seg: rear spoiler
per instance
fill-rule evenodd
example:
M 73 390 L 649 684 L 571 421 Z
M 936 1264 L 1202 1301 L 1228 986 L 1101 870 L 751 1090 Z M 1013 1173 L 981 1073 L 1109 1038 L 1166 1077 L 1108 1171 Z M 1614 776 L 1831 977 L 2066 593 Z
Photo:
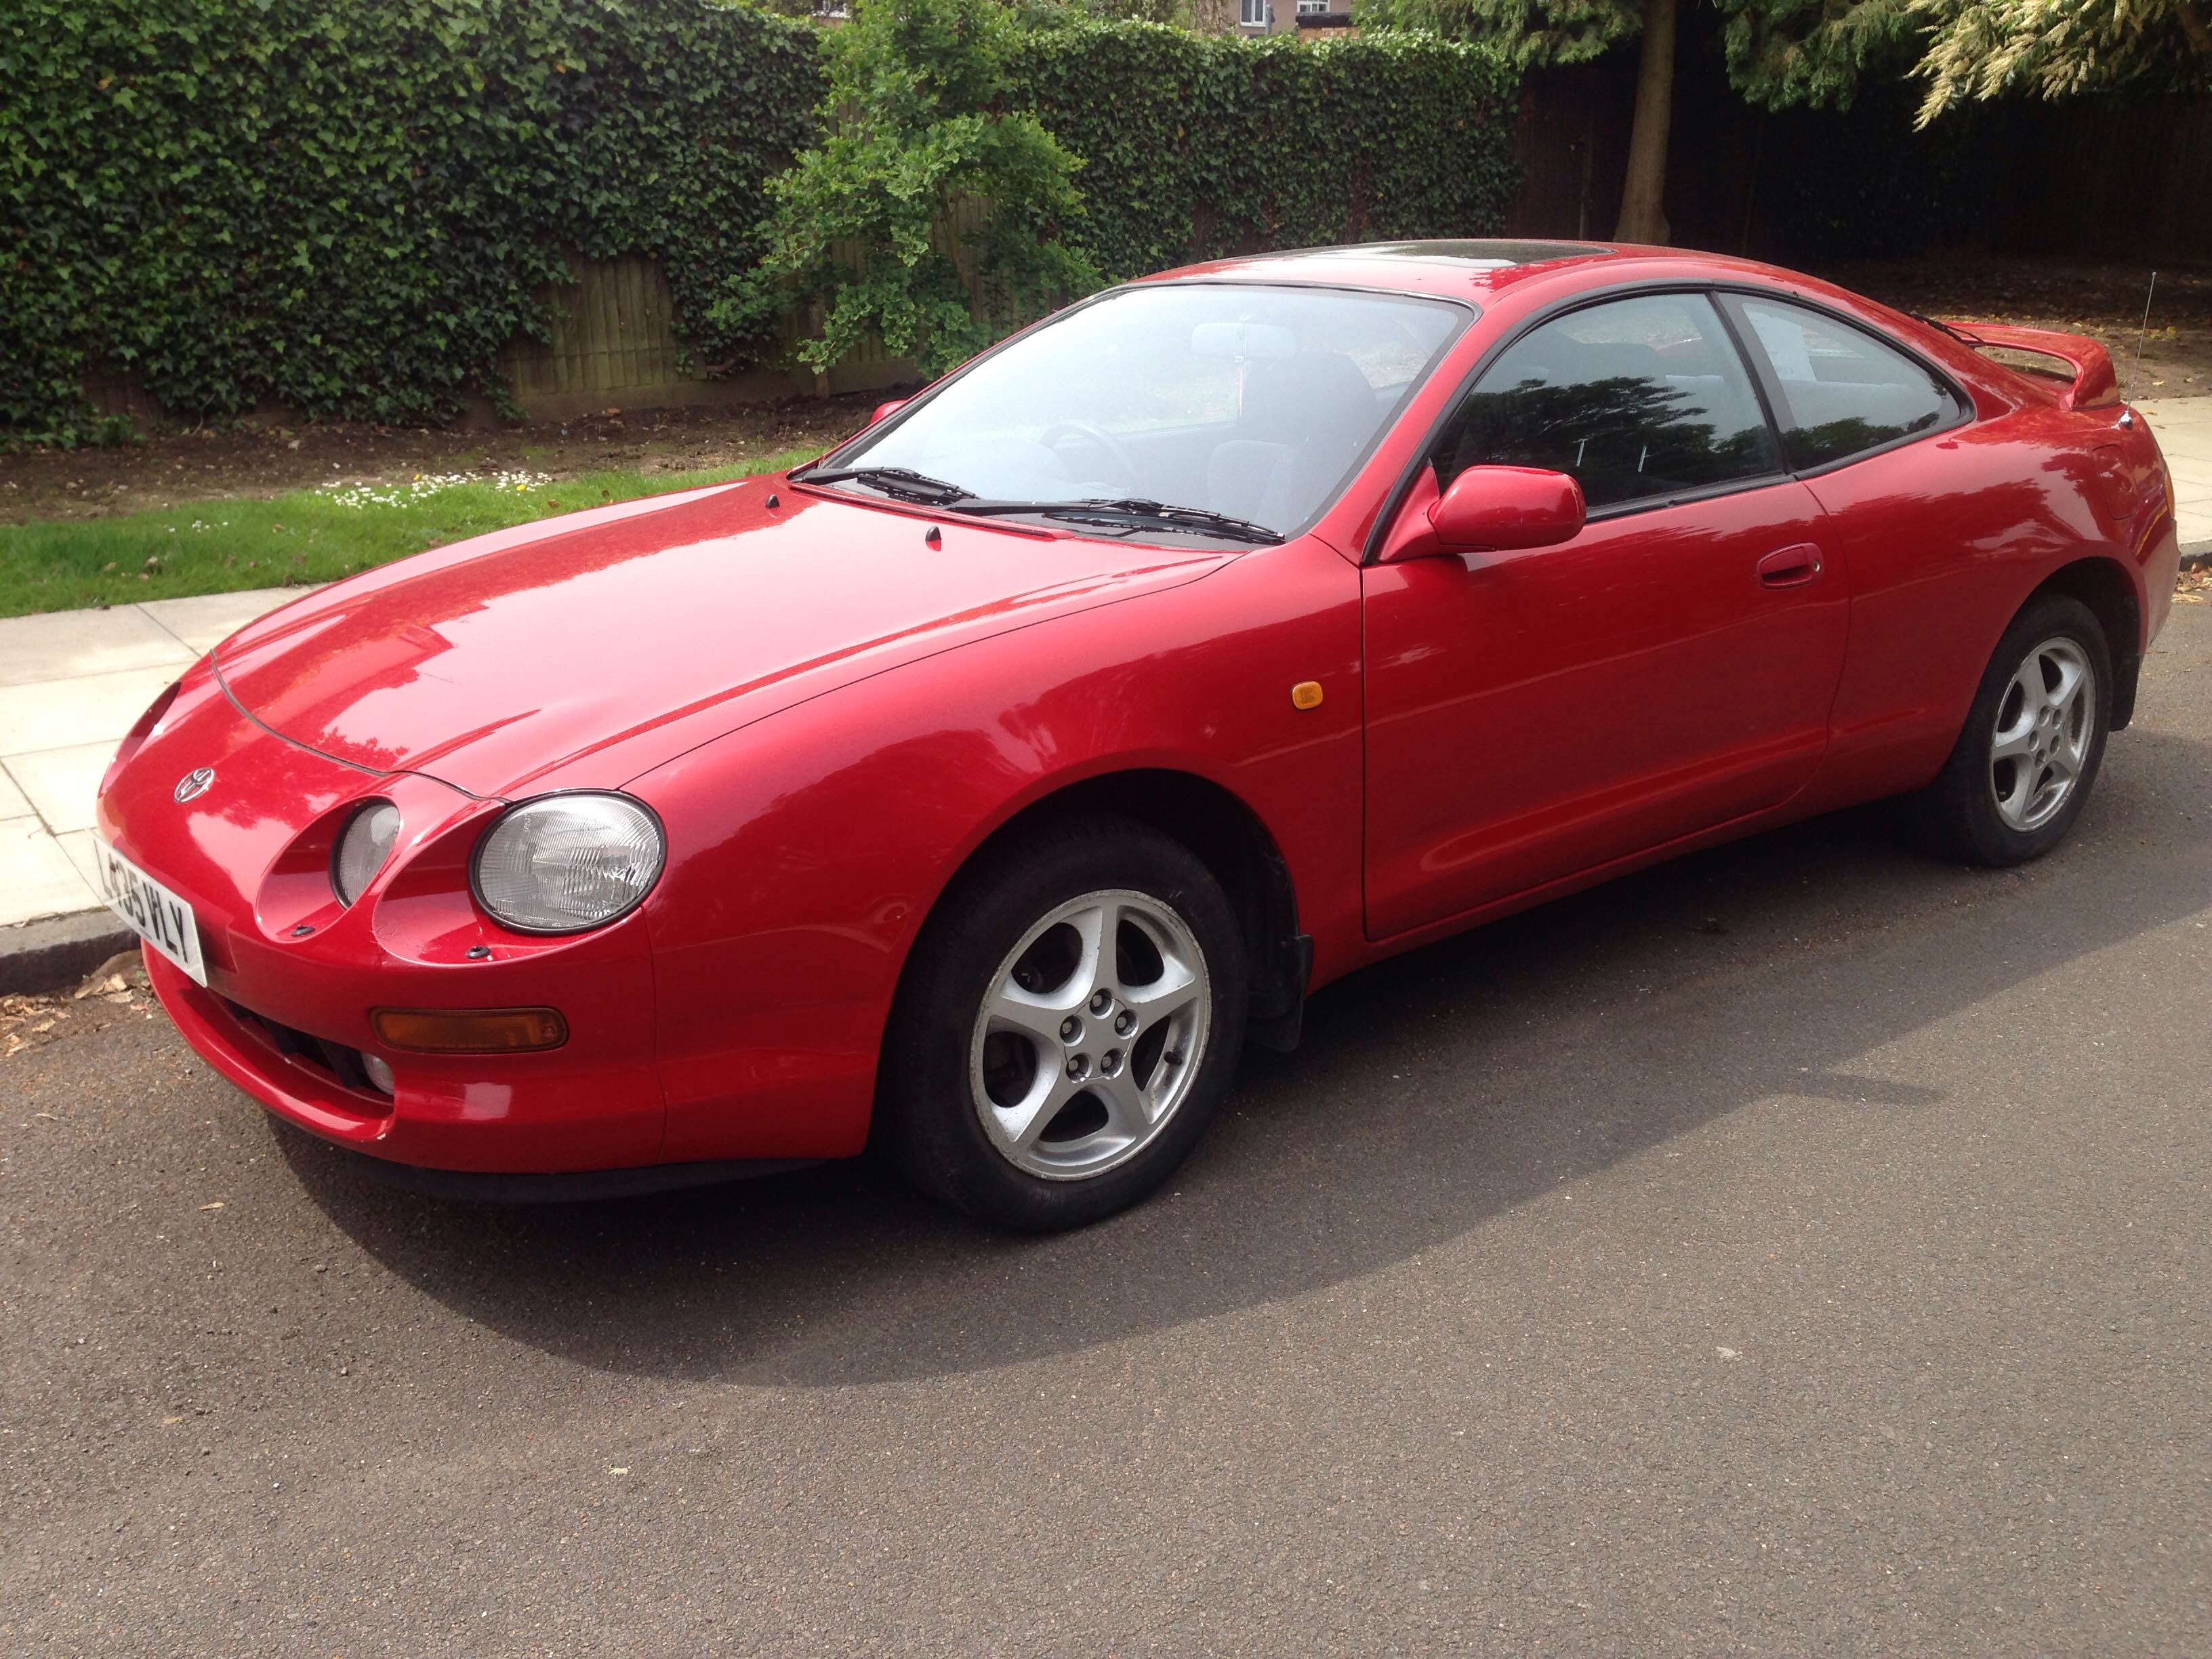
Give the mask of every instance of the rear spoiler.
M 1944 322 L 1937 325 L 1970 345 L 2028 353 L 2065 363 L 2071 385 L 2057 397 L 2060 407 L 2070 410 L 2102 406 L 2119 402 L 2117 380 L 2107 348 L 2088 337 L 2057 331 L 1977 322 Z

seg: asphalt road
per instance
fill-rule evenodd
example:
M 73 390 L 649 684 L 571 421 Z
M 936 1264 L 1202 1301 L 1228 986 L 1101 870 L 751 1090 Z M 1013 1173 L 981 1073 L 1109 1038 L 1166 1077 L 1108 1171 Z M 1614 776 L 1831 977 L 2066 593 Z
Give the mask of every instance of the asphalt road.
M 1160 1200 L 1087 1234 L 1036 1243 L 979 1236 L 861 1165 L 597 1208 L 499 1211 L 408 1197 L 270 1121 L 203 1067 L 144 1006 L 86 1003 L 38 1049 L 0 1062 L 0 1650 L 9 1654 L 1397 1653 L 2212 1654 L 2212 1334 L 2206 1307 L 2212 1172 L 2212 606 L 2181 607 L 2072 842 L 2031 870 L 1993 875 L 1924 861 L 1864 818 L 1818 823 L 1689 860 L 1373 970 L 1317 998 L 1299 1054 L 1253 1058 L 1228 1117 Z

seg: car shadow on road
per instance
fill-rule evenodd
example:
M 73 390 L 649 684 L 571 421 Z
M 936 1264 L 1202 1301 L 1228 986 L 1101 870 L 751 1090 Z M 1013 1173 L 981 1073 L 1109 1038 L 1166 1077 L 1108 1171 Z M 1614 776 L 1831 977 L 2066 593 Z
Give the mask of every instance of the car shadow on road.
M 610 1371 L 829 1387 L 988 1368 L 1085 1347 L 1314 1291 L 1455 1240 L 1519 1206 L 1753 1103 L 1795 1097 L 1853 1112 L 1929 1110 L 1941 1092 L 1883 1067 L 1887 1045 L 1967 1009 L 2003 1010 L 2003 994 L 2055 969 L 2212 906 L 2212 861 L 2202 854 L 2212 754 L 2177 735 L 2138 731 L 2119 740 L 2089 812 L 2062 852 L 2022 872 L 1968 872 L 1906 850 L 1869 813 L 1823 820 L 1692 857 L 1391 961 L 1317 994 L 1297 1053 L 1252 1055 L 1221 1121 L 1158 1199 L 1093 1230 L 1047 1240 L 994 1237 L 938 1210 L 865 1161 L 750 1182 L 603 1205 L 513 1208 L 441 1203 L 367 1181 L 351 1161 L 295 1133 L 279 1132 L 283 1151 L 316 1203 L 368 1252 L 427 1294 L 515 1340 Z

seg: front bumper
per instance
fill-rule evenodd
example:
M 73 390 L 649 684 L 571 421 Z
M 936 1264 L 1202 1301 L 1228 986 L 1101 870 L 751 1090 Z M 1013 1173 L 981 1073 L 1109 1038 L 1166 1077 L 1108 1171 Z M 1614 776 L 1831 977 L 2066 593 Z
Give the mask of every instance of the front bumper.
M 372 1040 L 353 1042 L 291 1024 L 253 1006 L 257 988 L 213 973 L 204 990 L 159 956 L 147 951 L 149 978 L 157 997 L 186 1042 L 218 1072 L 278 1117 L 345 1148 L 420 1169 L 477 1174 L 551 1175 L 647 1166 L 660 1157 L 665 1117 L 657 1074 L 647 1060 L 596 1063 L 564 1048 L 538 1054 L 503 1055 L 421 1055 L 381 1051 L 397 1081 L 393 1094 L 383 1095 L 359 1073 L 359 1055 L 380 1052 Z M 351 1019 L 319 1022 L 350 1027 Z
M 194 672 L 160 722 L 118 761 L 100 789 L 98 833 L 193 906 L 209 977 L 205 988 L 149 952 L 152 987 L 187 1042 L 222 1074 L 276 1115 L 329 1141 L 399 1164 L 454 1171 L 550 1174 L 652 1165 L 663 1158 L 666 1106 L 653 1052 L 653 966 L 641 915 L 592 933 L 556 939 L 511 934 L 482 915 L 467 895 L 467 854 L 497 802 L 477 799 L 419 775 L 378 775 L 336 762 L 270 733 L 240 714 L 204 671 Z M 383 1046 L 370 1024 L 375 1008 L 480 1009 L 556 1007 L 568 1022 L 568 1041 L 547 1051 L 495 1054 L 413 1054 Z M 368 798 L 392 800 L 402 814 L 401 842 L 383 872 L 352 907 L 340 907 L 329 887 L 326 852 L 335 828 Z M 202 766 L 215 769 L 216 784 L 187 804 L 173 800 L 175 779 Z M 368 1054 L 391 1066 L 393 1091 L 376 1089 L 359 1063 Z

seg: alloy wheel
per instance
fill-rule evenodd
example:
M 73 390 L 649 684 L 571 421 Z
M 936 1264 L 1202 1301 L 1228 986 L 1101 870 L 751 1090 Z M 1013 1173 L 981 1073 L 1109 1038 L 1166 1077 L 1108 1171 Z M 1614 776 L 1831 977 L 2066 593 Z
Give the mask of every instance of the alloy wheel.
M 2000 820 L 2014 832 L 2033 832 L 2054 818 L 2072 798 L 2093 748 L 2098 707 L 2096 674 L 2084 649 L 2072 639 L 2061 635 L 2046 639 L 2027 653 L 1999 702 L 1990 752 L 1989 781 Z
M 1189 925 L 1167 903 L 1132 890 L 1106 890 L 1085 894 L 1057 907 L 1030 927 L 994 973 L 969 1042 L 969 1079 L 975 1109 L 993 1146 L 1015 1166 L 1033 1176 L 1063 1180 L 1091 1176 L 1122 1164 L 1158 1137 L 1190 1091 L 1200 1071 L 1211 1024 L 1212 986 L 1205 958 Z

